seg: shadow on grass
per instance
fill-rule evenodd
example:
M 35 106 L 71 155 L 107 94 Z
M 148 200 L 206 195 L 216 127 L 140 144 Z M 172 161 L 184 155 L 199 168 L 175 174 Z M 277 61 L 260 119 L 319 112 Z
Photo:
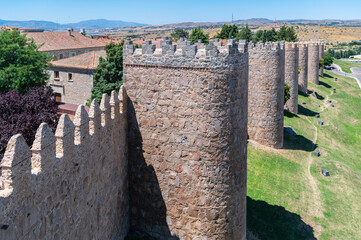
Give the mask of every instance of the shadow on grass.
M 270 239 L 285 239 L 289 240 L 304 239 L 315 239 L 312 227 L 304 222 L 298 214 L 292 213 L 288 211 L 283 207 L 274 205 L 271 205 L 264 201 L 253 200 L 253 199 L 247 196 L 247 227 L 248 231 L 255 235 L 259 239 L 265 240 Z
M 311 110 L 302 106 L 303 105 L 298 105 L 298 113 L 305 116 L 315 116 L 317 113 L 318 115 L 318 113 Z
M 308 94 L 304 93 L 300 91 L 298 91 L 298 95 L 305 96 L 303 97 L 308 97 Z M 307 91 L 308 93 L 308 90 Z
M 324 77 L 333 78 L 334 78 L 334 77 L 328 74 L 329 73 L 324 73 Z
M 284 131 L 284 143 L 283 147 L 284 149 L 297 150 L 301 150 L 305 151 L 310 152 L 314 151 L 317 147 L 317 144 L 314 144 L 312 141 L 305 137 L 301 135 L 298 135 L 294 136 L 289 133 L 286 131 Z
M 295 118 L 293 117 L 298 118 L 300 117 L 298 115 L 288 111 L 289 110 L 284 110 L 284 116 L 290 118 Z
M 315 97 L 320 100 L 324 100 L 325 98 L 316 92 L 315 93 L 316 96 Z
M 319 85 L 323 86 L 327 88 L 332 88 L 332 86 L 322 81 L 319 81 Z

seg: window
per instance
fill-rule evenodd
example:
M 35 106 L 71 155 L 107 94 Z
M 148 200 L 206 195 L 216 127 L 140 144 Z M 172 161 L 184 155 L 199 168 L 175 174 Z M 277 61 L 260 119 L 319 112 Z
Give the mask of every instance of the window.
M 72 73 L 68 73 L 68 81 L 72 81 L 73 77 Z
M 56 102 L 62 102 L 62 97 L 60 93 L 55 93 L 55 98 Z
M 54 78 L 55 80 L 59 80 L 59 71 L 54 71 Z
M 63 54 L 60 54 L 59 59 L 63 59 Z

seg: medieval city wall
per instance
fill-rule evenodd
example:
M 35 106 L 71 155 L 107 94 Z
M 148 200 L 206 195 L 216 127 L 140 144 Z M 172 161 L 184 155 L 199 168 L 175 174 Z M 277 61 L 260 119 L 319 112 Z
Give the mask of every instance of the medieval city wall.
M 298 43 L 299 53 L 298 61 L 299 63 L 300 70 L 298 83 L 299 85 L 299 91 L 305 94 L 307 94 L 308 80 L 308 45 L 305 43 Z
M 0 191 L 0 239 L 123 239 L 128 230 L 128 194 L 127 187 L 128 181 L 127 168 L 127 122 L 126 117 L 127 95 L 122 87 L 119 96 L 113 91 L 110 99 L 104 94 L 100 107 L 94 100 L 88 114 L 83 106 L 79 106 L 73 123 L 66 114 L 61 116 L 54 136 L 47 124 L 41 124 L 37 132 L 36 137 L 31 149 L 27 145 L 23 137 L 19 134 L 12 137 L 9 141 L 5 155 L 1 162 Z
M 285 57 L 285 52 L 283 44 L 277 43 L 258 43 L 255 45 L 252 43 L 249 44 L 249 75 L 248 124 L 248 130 L 249 138 L 261 144 L 276 148 L 281 148 L 283 144 L 284 92 L 284 79 L 285 75 L 284 71 Z
M 324 48 L 325 46 L 323 41 L 320 41 L 319 46 L 319 56 L 320 60 L 322 58 L 323 60 L 324 56 Z M 323 65 L 320 69 L 319 67 L 319 76 L 323 76 L 324 74 L 324 67 Z
M 290 97 L 286 103 L 284 108 L 291 112 L 297 114 L 298 110 L 298 66 L 299 68 L 298 59 L 298 45 L 295 43 L 286 43 L 285 48 L 285 83 L 289 85 L 290 87 Z
M 319 74 L 319 44 L 316 42 L 309 42 L 308 45 L 308 81 L 318 85 L 319 83 L 319 78 L 318 80 Z
M 129 129 L 130 209 L 131 229 L 146 232 L 159 239 L 246 239 L 246 178 L 248 59 L 247 46 L 243 41 L 239 44 L 230 39 L 225 47 L 219 42 L 211 41 L 209 45 L 198 43 L 194 45 L 188 41 L 179 41 L 176 47 L 167 38 L 161 42 L 161 48 L 157 48 L 149 42 L 144 43 L 142 49 L 136 49 L 130 40 L 126 43 L 124 53 L 124 83 L 130 98 L 129 107 Z

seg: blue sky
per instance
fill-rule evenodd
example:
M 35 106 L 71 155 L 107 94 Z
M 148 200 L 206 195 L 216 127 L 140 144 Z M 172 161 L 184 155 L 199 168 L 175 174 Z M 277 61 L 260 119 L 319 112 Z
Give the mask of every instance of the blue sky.
M 13 20 L 46 20 L 61 23 L 69 23 L 84 20 L 103 18 L 113 20 L 131 21 L 149 24 L 158 24 L 175 23 L 192 21 L 196 22 L 219 21 L 230 21 L 233 13 L 235 19 L 261 18 L 279 19 L 361 19 L 361 0 L 300 0 L 296 1 L 292 0 L 203 0 L 133 0 L 48 0 L 0 0 L 0 19 Z

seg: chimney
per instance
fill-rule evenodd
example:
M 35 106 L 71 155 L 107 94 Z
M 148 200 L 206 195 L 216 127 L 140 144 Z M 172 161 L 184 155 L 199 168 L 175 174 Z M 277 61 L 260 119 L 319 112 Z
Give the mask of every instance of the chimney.
M 68 29 L 69 36 L 72 36 L 72 30 L 73 29 L 69 28 Z

